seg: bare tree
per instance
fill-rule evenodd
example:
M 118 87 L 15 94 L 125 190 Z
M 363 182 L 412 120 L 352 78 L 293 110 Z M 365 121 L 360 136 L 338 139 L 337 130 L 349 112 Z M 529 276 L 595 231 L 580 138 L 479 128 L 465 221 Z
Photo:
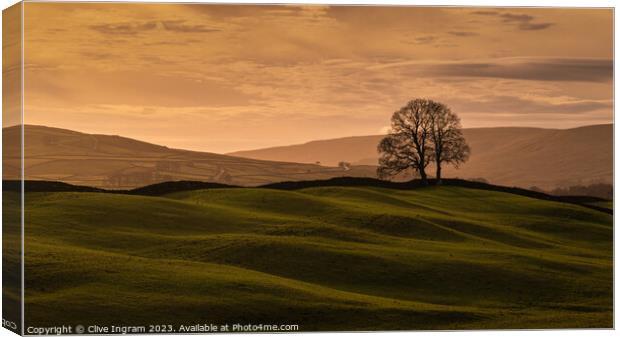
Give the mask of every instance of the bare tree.
M 460 118 L 445 105 L 441 103 L 431 101 L 429 110 L 431 122 L 430 133 L 433 145 L 433 158 L 436 168 L 436 179 L 437 184 L 441 184 L 441 176 L 442 164 L 451 164 L 457 167 L 468 159 L 470 154 L 470 149 L 466 142 L 461 129 Z
M 428 184 L 426 169 L 430 162 L 435 162 L 437 183 L 441 183 L 441 174 L 442 164 L 452 164 L 456 166 L 468 160 L 470 149 L 462 134 L 459 118 L 446 105 L 427 99 L 416 99 L 409 102 L 402 108 L 394 113 L 391 120 L 391 131 L 378 145 L 378 150 L 380 154 L 379 165 L 377 172 L 380 178 L 385 178 L 393 176 L 410 169 L 417 171 L 423 184 Z
M 423 184 L 428 184 L 425 169 L 431 161 L 433 153 L 431 145 L 431 120 L 429 110 L 433 108 L 432 101 L 424 99 L 417 99 L 409 102 L 403 107 L 394 113 L 391 119 L 391 129 L 389 134 L 382 140 L 378 146 L 378 150 L 380 154 L 378 173 L 379 177 L 384 178 L 393 176 L 408 169 L 412 169 L 418 172 Z

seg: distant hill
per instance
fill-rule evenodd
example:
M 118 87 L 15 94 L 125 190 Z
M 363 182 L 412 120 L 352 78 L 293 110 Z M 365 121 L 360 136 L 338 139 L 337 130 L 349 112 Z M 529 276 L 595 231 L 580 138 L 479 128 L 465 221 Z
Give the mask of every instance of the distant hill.
M 129 189 L 171 180 L 193 180 L 247 186 L 252 186 L 289 180 L 324 179 L 341 176 L 374 176 L 376 168 L 369 166 L 358 166 L 348 171 L 338 168 L 317 165 L 257 160 L 218 154 L 174 149 L 119 136 L 88 134 L 62 129 L 42 126 L 25 125 L 25 179 L 56 181 L 79 185 L 111 189 Z M 3 128 L 3 140 L 6 153 L 19 153 L 19 144 L 13 140 L 19 139 L 19 127 Z M 19 169 L 19 158 L 5 156 L 3 179 L 14 179 Z
M 483 178 L 494 184 L 525 187 L 537 186 L 546 189 L 552 189 L 557 187 L 595 183 L 612 183 L 613 171 L 613 124 L 587 126 L 564 130 L 514 127 L 480 128 L 465 129 L 464 134 L 472 150 L 471 159 L 459 169 L 448 168 L 444 170 L 445 177 L 476 178 Z M 284 160 L 302 163 L 320 162 L 324 165 L 336 166 L 339 161 L 348 161 L 355 165 L 377 165 L 378 154 L 375 147 L 383 136 L 373 135 L 314 141 L 303 144 L 229 153 L 229 155 L 264 160 Z M 429 173 L 433 174 L 433 168 L 429 167 Z
M 365 136 L 316 141 L 298 145 L 232 153 L 227 155 L 175 149 L 118 136 L 87 134 L 69 130 L 41 126 L 25 125 L 26 179 L 56 181 L 79 185 L 110 189 L 129 189 L 166 181 L 187 180 L 246 186 L 254 186 L 283 181 L 318 180 L 344 176 L 359 177 L 375 177 L 375 167 L 377 160 L 376 145 L 382 136 Z M 459 169 L 448 168 L 444 170 L 445 177 L 456 177 L 468 179 L 483 178 L 493 184 L 529 188 L 533 186 L 548 190 L 560 187 L 598 183 L 612 183 L 613 169 L 613 125 L 606 124 L 564 130 L 529 128 L 489 128 L 465 129 L 464 133 L 472 149 L 471 159 Z M 10 140 L 16 139 L 18 128 L 11 127 L 3 129 L 3 139 L 6 153 L 19 153 L 19 145 Z M 19 169 L 19 159 L 6 156 L 4 166 L 3 179 L 14 179 Z M 353 165 L 349 171 L 336 167 L 339 161 L 350 161 Z M 432 176 L 433 170 L 431 166 L 428 170 Z
M 303 144 L 275 147 L 253 150 L 232 152 L 227 154 L 234 156 L 257 159 L 279 160 L 284 160 L 302 163 L 313 163 L 320 162 L 324 165 L 331 166 L 337 166 L 339 162 L 343 161 L 355 164 L 360 164 L 377 165 L 377 146 L 383 135 L 373 135 L 371 136 L 360 136 L 332 139 L 311 141 Z

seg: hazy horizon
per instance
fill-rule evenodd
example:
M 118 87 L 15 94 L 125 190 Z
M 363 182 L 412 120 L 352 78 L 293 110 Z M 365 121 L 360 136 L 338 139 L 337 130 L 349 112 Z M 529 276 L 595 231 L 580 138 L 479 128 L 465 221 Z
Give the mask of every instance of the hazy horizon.
M 389 125 L 390 114 L 413 97 L 428 97 L 445 103 L 461 116 L 464 127 L 514 127 L 568 128 L 613 122 L 612 79 L 613 67 L 612 10 L 603 9 L 444 7 L 242 5 L 124 4 L 25 3 L 25 123 L 46 125 L 90 133 L 119 135 L 176 148 L 219 153 L 303 143 L 314 140 L 381 134 Z
M 217 154 L 228 154 L 233 155 L 237 152 L 243 152 L 278 147 L 282 147 L 307 144 L 307 143 L 333 140 L 345 138 L 365 137 L 372 136 L 378 136 L 382 135 L 381 133 L 361 135 L 354 135 L 330 138 L 312 139 L 295 143 L 257 148 L 248 148 L 238 149 L 226 152 L 217 152 L 191 149 L 174 147 L 167 144 L 148 141 L 143 139 L 130 137 L 120 134 L 90 133 L 81 130 L 69 129 L 61 126 L 49 125 L 26 124 L 23 126 L 41 127 L 61 129 L 82 133 L 89 134 L 107 136 L 117 136 L 158 145 L 167 147 L 172 149 L 196 151 L 199 152 L 207 152 Z M 480 129 L 507 128 L 520 128 L 537 129 L 560 130 L 567 130 L 585 127 L 592 127 L 600 125 L 612 125 L 615 123 L 611 122 L 609 123 L 591 124 L 565 128 L 544 128 L 532 126 L 497 126 L 483 127 L 463 128 L 463 130 Z M 4 126 L 2 129 L 16 126 L 18 125 L 13 125 L 11 126 Z

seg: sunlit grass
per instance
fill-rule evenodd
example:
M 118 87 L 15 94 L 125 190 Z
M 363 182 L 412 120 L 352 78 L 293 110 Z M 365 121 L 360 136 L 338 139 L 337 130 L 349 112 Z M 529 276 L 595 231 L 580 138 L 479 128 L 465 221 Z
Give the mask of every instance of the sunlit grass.
M 299 324 L 302 330 L 350 330 L 483 328 L 612 327 L 612 216 L 576 205 L 538 200 L 505 193 L 444 186 L 409 191 L 354 187 L 326 187 L 292 191 L 260 189 L 225 189 L 192 191 L 157 197 L 88 193 L 29 193 L 26 198 L 26 325 L 95 324 L 282 323 Z

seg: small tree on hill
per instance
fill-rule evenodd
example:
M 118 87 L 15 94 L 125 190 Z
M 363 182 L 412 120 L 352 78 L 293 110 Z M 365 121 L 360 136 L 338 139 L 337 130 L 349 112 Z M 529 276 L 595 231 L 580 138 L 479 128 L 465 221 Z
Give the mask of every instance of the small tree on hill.
M 442 164 L 448 163 L 457 166 L 468 159 L 470 150 L 462 134 L 459 117 L 443 104 L 426 99 L 416 99 L 409 102 L 402 108 L 394 113 L 391 120 L 391 129 L 388 135 L 382 139 L 378 146 L 378 150 L 380 154 L 379 165 L 377 172 L 380 178 L 385 178 L 396 175 L 410 168 L 419 173 L 422 183 L 427 184 L 426 168 L 431 162 L 435 162 L 437 182 L 441 184 L 441 174 Z

